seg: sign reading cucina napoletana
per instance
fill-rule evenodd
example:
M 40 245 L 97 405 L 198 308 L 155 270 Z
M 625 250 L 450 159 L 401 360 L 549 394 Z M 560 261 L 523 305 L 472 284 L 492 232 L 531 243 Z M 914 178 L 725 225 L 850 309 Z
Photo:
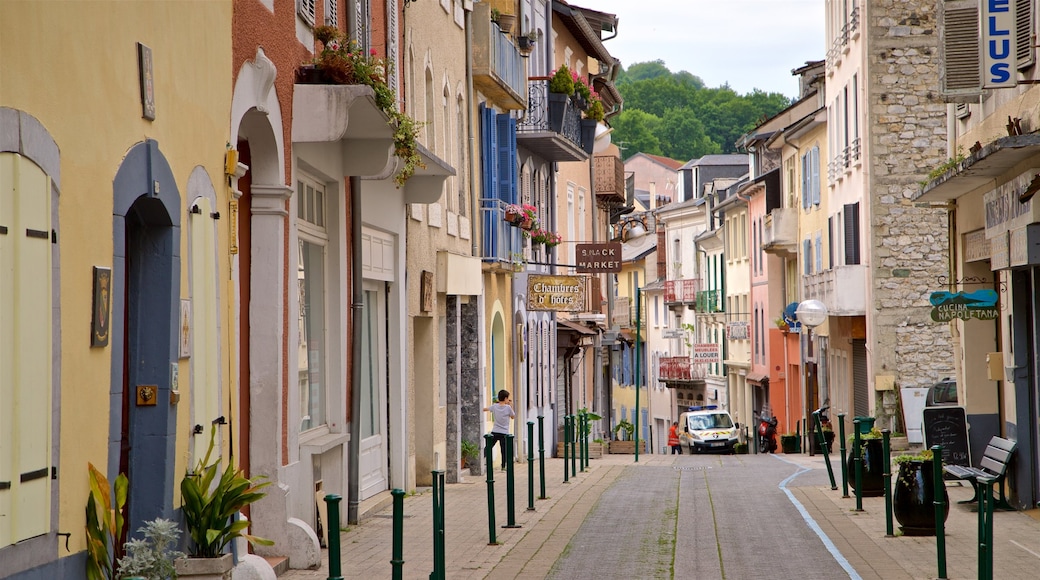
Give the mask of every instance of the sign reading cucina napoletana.
M 529 275 L 528 280 L 528 310 L 580 312 L 585 310 L 586 303 L 585 296 L 585 277 L 578 276 Z

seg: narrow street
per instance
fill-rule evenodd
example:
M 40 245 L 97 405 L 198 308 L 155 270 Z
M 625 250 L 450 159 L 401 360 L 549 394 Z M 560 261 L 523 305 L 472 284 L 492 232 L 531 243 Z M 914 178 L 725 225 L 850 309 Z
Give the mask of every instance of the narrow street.
M 630 577 L 635 578 L 685 577 L 690 578 L 834 578 L 846 575 L 781 487 L 782 482 L 791 487 L 827 484 L 825 470 L 805 471 L 780 457 L 764 455 L 683 456 L 672 466 L 630 466 L 602 496 L 553 569 L 552 578 Z

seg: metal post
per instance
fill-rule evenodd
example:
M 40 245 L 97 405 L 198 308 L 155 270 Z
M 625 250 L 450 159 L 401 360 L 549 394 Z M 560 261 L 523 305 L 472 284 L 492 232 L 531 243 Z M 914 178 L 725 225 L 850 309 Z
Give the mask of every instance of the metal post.
M 862 453 L 860 433 L 860 420 L 856 417 L 853 421 L 854 435 L 853 444 L 854 478 L 854 484 L 856 500 L 856 511 L 863 511 L 862 502 Z
M 581 411 L 578 416 L 579 430 L 578 428 L 579 436 L 578 440 L 579 452 L 579 463 L 580 471 L 584 474 L 587 464 L 587 438 L 586 434 L 587 422 L 587 415 L 585 411 Z
M 641 287 L 636 286 L 636 304 L 635 313 L 636 317 L 635 338 L 635 373 L 634 377 L 635 387 L 635 403 L 634 438 L 635 447 L 634 456 L 634 461 L 639 462 L 640 406 L 641 370 L 640 360 L 641 355 Z
M 506 463 L 507 523 L 503 528 L 517 528 L 522 527 L 515 523 L 514 472 L 514 435 L 506 434 Z
M 433 559 L 434 569 L 430 576 L 430 580 L 445 580 L 446 571 L 445 536 L 444 524 L 445 520 L 445 472 L 441 470 L 432 470 L 433 488 Z
M 886 537 L 894 537 L 892 485 L 891 484 L 892 479 L 890 459 L 890 432 L 887 428 L 882 431 L 883 457 L 884 464 L 883 469 L 883 479 L 885 503 L 886 527 Z
M 838 413 L 839 425 L 840 449 L 843 497 L 844 498 L 848 498 L 848 472 L 846 448 L 845 421 L 845 413 Z
M 486 481 L 488 502 L 489 545 L 498 545 L 496 538 L 495 512 L 494 497 L 494 480 L 493 475 L 494 471 L 493 450 L 494 436 L 486 433 L 485 438 Z
M 391 558 L 392 576 L 392 580 L 402 580 L 403 578 L 403 523 L 404 512 L 403 507 L 403 501 L 405 494 L 404 490 L 395 488 L 391 491 L 393 506 L 392 560 Z
M 527 457 L 528 471 L 528 511 L 535 511 L 534 502 L 534 487 L 535 483 L 534 472 L 534 450 L 533 446 L 534 438 L 534 422 L 529 420 L 527 423 L 527 449 L 528 453 Z
M 993 516 L 994 508 L 993 487 L 994 479 L 987 477 L 979 477 L 975 480 L 980 487 L 979 520 L 979 566 L 978 579 L 983 580 L 993 580 Z
M 331 494 L 327 494 L 324 499 L 327 505 L 328 527 L 329 574 L 326 580 L 343 580 L 341 569 L 340 546 L 340 503 L 342 499 L 341 495 Z
M 540 491 L 539 499 L 547 499 L 546 492 L 544 456 L 544 417 L 541 415 L 538 416 L 538 437 L 539 459 L 539 469 Z
M 577 436 L 577 421 L 576 416 L 572 414 L 570 417 L 571 433 L 568 440 L 571 448 L 570 458 L 571 464 L 571 475 L 576 478 L 577 472 L 577 455 L 575 447 Z
M 933 471 L 933 487 L 935 511 L 936 541 L 936 546 L 938 573 L 937 577 L 943 580 L 947 578 L 945 540 L 945 485 L 943 480 L 942 457 L 942 445 L 931 446 Z
M 837 488 L 829 456 L 827 443 L 822 428 L 822 423 L 820 417 L 820 410 L 813 411 L 814 429 L 817 435 L 817 440 L 821 448 L 831 485 L 831 490 L 836 490 Z
M 569 483 L 569 450 L 570 428 L 570 416 L 565 414 L 563 418 L 564 424 L 563 453 L 564 483 Z

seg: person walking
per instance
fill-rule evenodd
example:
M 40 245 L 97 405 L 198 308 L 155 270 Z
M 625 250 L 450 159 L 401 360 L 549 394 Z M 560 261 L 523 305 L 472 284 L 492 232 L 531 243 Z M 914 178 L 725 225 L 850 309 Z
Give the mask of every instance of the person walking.
M 493 447 L 495 443 L 499 444 L 502 466 L 503 471 L 506 467 L 506 452 L 507 436 L 510 431 L 510 421 L 516 416 L 510 404 L 510 395 L 508 391 L 503 389 L 499 391 L 496 403 L 484 408 L 483 410 L 492 414 L 494 423 L 492 430 L 492 434 L 494 438 Z
M 678 433 L 678 422 L 673 422 L 672 426 L 669 429 L 668 440 L 668 444 L 671 448 L 671 454 L 682 454 L 682 450 Z

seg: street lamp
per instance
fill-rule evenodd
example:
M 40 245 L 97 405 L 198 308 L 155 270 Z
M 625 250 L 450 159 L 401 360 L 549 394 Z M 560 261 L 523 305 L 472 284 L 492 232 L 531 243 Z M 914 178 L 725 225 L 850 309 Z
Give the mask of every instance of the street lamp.
M 824 323 L 827 319 L 828 313 L 826 306 L 820 300 L 807 300 L 800 302 L 795 312 L 797 318 L 808 330 L 805 355 L 803 359 L 804 395 L 803 405 L 805 409 L 806 427 L 806 433 L 808 433 L 812 424 L 810 402 L 810 390 L 808 366 L 808 354 L 812 347 L 813 329 Z M 811 436 L 808 440 L 809 452 L 812 456 L 812 443 Z

